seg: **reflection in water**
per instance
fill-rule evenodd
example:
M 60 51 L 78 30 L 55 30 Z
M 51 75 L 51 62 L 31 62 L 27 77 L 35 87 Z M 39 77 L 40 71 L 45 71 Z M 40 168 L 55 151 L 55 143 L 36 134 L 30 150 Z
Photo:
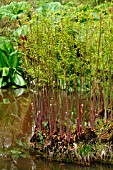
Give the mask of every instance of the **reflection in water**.
M 30 97 L 28 93 L 24 93 L 25 90 L 23 89 L 17 89 L 15 90 L 1 90 L 0 97 L 0 148 L 10 148 L 15 144 L 16 140 L 21 138 L 26 136 L 24 135 L 26 134 L 31 134 L 32 121 L 30 111 L 31 113 L 31 104 Z
M 37 160 L 29 155 L 27 150 L 25 153 L 25 149 L 28 147 L 29 139 L 32 133 L 32 126 L 33 128 L 31 109 L 31 103 L 30 94 L 23 89 L 17 89 L 13 90 L 9 89 L 10 90 L 0 90 L 0 170 L 113 170 L 113 166 L 110 166 L 94 165 L 90 167 L 83 167 L 73 164 L 67 164 L 52 162 L 50 162 L 44 159 L 37 158 Z
M 10 160 L 11 161 L 0 160 L 0 170 L 113 170 L 113 166 L 109 165 L 99 165 L 95 164 L 89 167 L 90 166 L 83 167 L 78 165 L 62 163 L 50 162 L 46 160 L 38 158 L 38 160 L 34 161 L 31 157 L 30 159 L 28 158 L 19 158 L 17 159 L 13 159 L 12 161 Z
M 40 169 L 45 170 L 113 170 L 113 166 L 109 165 L 106 165 L 102 166 L 104 165 L 99 165 L 95 164 L 91 166 L 87 166 L 85 167 L 69 163 L 65 164 L 67 163 L 63 164 L 65 163 L 58 163 L 54 162 L 53 164 L 51 161 L 51 163 L 46 160 L 43 160 L 43 161 L 39 159 L 36 164 L 39 166 L 35 168 L 37 169 L 35 170 L 42 170 Z
M 0 160 L 0 170 L 1 168 L 10 169 L 14 169 L 18 159 L 15 159 L 19 157 L 19 156 L 26 157 L 28 156 L 28 150 L 27 152 L 23 151 L 26 150 L 28 148 L 27 144 L 29 141 L 29 137 L 31 136 L 32 130 L 32 118 L 31 109 L 32 109 L 31 105 L 31 101 L 29 93 L 24 90 L 26 89 L 14 89 L 16 90 L 8 89 L 10 90 L 2 89 L 4 90 L 0 90 Z

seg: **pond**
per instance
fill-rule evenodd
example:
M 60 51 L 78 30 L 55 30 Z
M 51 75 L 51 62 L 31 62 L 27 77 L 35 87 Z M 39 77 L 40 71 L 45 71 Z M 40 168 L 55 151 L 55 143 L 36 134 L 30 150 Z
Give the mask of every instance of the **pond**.
M 22 89 L 6 89 L 0 90 L 0 170 L 27 170 L 41 170 L 39 169 L 46 170 L 79 170 L 77 169 L 84 170 L 112 170 L 113 166 L 109 165 L 93 165 L 90 167 L 83 167 L 73 164 L 68 164 L 53 162 L 51 162 L 45 159 L 41 159 L 40 157 L 35 158 L 31 155 L 30 155 L 28 150 L 30 143 L 30 139 L 32 135 L 34 128 L 34 120 L 32 111 L 30 94 L 26 89 L 20 88 Z

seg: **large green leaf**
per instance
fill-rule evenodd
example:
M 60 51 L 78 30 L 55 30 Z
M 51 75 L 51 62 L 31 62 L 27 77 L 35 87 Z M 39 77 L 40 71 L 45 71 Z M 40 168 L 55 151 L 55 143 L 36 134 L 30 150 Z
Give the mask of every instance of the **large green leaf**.
M 26 85 L 26 81 L 24 80 L 22 76 L 16 73 L 15 73 L 13 77 L 13 80 L 16 85 L 21 86 L 25 86 Z
M 0 57 L 2 61 L 2 65 L 4 65 L 1 67 L 10 67 L 10 63 L 8 57 L 7 58 L 7 53 L 6 52 L 2 50 L 2 52 L 0 49 Z
M 19 64 L 19 60 L 18 51 L 16 50 L 10 54 L 10 59 L 9 57 L 11 67 L 14 68 L 18 68 Z
M 2 82 L 2 87 L 5 87 L 7 84 L 7 82 L 5 81 Z
M 6 51 L 8 55 L 14 51 L 14 49 L 13 45 L 11 41 L 6 41 L 8 42 L 4 42 L 3 46 L 0 48 L 5 51 Z
M 26 84 L 25 80 L 24 79 L 21 74 L 23 69 L 19 68 L 20 64 L 20 58 L 17 50 L 15 50 L 11 41 L 1 36 L 0 37 L 0 77 L 1 75 L 0 80 L 0 88 L 5 86 L 8 85 L 13 85 L 15 84 L 19 86 L 25 86 Z
M 9 72 L 9 68 L 8 67 L 4 67 L 2 73 L 3 78 L 4 76 L 8 76 Z
M 2 86 L 3 76 L 2 78 L 1 76 L 0 81 L 0 89 Z
M 0 68 L 3 68 L 4 66 L 4 64 L 2 56 L 2 50 L 0 48 Z

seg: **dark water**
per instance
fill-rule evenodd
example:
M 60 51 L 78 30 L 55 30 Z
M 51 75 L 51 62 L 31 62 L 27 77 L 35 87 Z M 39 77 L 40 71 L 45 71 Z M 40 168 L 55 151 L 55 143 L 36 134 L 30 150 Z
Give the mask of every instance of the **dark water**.
M 39 158 L 39 157 L 36 159 L 29 154 L 28 149 L 30 137 L 31 137 L 34 125 L 33 115 L 31 105 L 31 101 L 29 93 L 24 89 L 18 89 L 12 90 L 8 89 L 10 90 L 0 90 L 0 170 L 113 170 L 113 166 L 109 165 L 95 165 L 95 164 L 90 167 L 83 167 L 73 164 L 67 164 L 61 163 L 51 162 L 47 160 Z

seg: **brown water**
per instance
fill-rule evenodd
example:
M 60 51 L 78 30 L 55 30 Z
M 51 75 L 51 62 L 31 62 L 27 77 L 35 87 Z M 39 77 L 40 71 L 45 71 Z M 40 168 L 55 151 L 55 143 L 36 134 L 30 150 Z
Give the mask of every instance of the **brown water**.
M 90 167 L 83 167 L 73 164 L 68 164 L 52 162 L 39 158 L 39 157 L 36 159 L 29 154 L 28 150 L 30 137 L 31 137 L 34 125 L 33 113 L 32 112 L 30 94 L 24 89 L 17 89 L 13 90 L 10 89 L 6 90 L 0 90 L 0 170 L 113 170 L 113 166 L 107 165 L 93 165 Z

